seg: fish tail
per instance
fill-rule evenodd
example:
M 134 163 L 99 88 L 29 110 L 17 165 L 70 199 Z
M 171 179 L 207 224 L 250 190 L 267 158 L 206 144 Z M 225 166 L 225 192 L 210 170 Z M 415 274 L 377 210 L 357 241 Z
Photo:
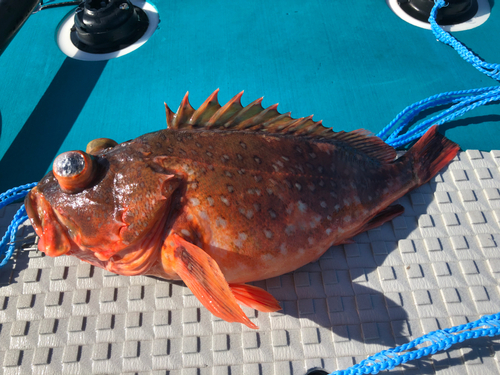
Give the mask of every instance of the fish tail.
M 437 125 L 433 125 L 422 137 L 402 158 L 411 160 L 413 164 L 413 168 L 419 185 L 426 183 L 433 177 L 455 157 L 460 149 L 458 145 L 437 132 Z

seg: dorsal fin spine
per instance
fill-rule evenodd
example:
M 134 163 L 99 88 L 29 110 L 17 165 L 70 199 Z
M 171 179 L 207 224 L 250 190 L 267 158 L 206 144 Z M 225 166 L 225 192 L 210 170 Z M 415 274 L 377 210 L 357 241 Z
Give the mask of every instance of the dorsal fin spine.
M 263 98 L 259 98 L 242 109 L 226 122 L 225 127 L 231 127 L 234 123 L 236 129 L 244 129 L 248 123 L 246 122 L 260 113 L 264 110 L 261 104 Z M 246 121 L 245 118 L 249 118 Z
M 261 112 L 247 120 L 248 124 L 246 128 L 250 130 L 262 130 L 267 131 L 267 128 L 263 125 L 269 120 L 280 115 L 277 110 L 278 104 L 275 104 L 269 107 L 268 107 Z
M 217 107 L 220 108 L 220 104 L 218 102 L 217 96 L 220 89 L 216 89 L 205 101 L 193 114 L 189 120 L 189 124 L 195 125 L 203 123 L 203 118 L 208 116 L 207 111 L 210 111 L 211 108 L 214 113 L 217 111 L 212 109 Z
M 207 128 L 210 128 L 222 122 L 221 119 L 225 119 L 224 118 L 226 114 L 230 113 L 229 119 L 234 114 L 230 110 L 233 106 L 237 106 L 241 107 L 241 98 L 244 92 L 242 91 L 236 95 L 216 112 L 207 122 Z
M 188 92 L 184 97 L 178 110 L 175 115 L 166 104 L 167 126 L 172 130 L 187 129 L 210 129 L 236 131 L 241 130 L 279 135 L 287 135 L 305 138 L 311 141 L 327 143 L 340 147 L 350 154 L 362 153 L 375 160 L 382 163 L 392 163 L 396 157 L 396 153 L 394 149 L 379 138 L 362 129 L 349 132 L 335 132 L 323 126 L 321 121 L 315 122 L 312 116 L 295 119 L 291 117 L 290 112 L 281 114 L 277 111 L 277 104 L 264 109 L 262 105 L 262 97 L 244 107 L 240 104 L 243 91 L 236 95 L 227 103 L 221 107 L 217 99 L 218 90 L 215 90 L 203 104 L 195 111 L 188 101 Z
M 173 119 L 174 121 L 175 114 L 168 106 L 166 103 L 164 103 L 166 112 L 167 129 L 168 128 L 172 128 L 173 124 L 172 126 Z
M 181 103 L 173 121 L 173 128 L 177 129 L 188 121 L 194 111 L 193 107 L 190 105 L 189 100 L 189 92 L 186 92 L 186 93 Z

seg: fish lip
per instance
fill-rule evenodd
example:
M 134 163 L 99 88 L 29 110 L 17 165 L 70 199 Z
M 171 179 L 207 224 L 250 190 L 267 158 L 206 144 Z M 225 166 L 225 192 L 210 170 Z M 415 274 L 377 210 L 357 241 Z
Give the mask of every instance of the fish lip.
M 37 191 L 37 187 L 34 187 L 28 194 L 25 198 L 24 203 L 27 214 L 36 233 L 40 237 L 42 236 L 43 232 L 42 224 L 37 212 L 36 205 L 36 201 L 34 195 Z

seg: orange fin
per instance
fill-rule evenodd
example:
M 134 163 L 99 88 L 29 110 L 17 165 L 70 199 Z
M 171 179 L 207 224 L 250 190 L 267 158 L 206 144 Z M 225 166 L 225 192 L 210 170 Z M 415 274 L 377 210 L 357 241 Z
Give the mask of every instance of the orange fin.
M 190 105 L 187 93 L 175 115 L 165 104 L 168 128 L 176 130 L 196 130 L 211 129 L 216 130 L 264 132 L 267 134 L 290 135 L 318 140 L 325 143 L 340 144 L 344 147 L 353 148 L 356 152 L 361 152 L 382 163 L 389 163 L 394 161 L 396 157 L 396 150 L 378 137 L 363 129 L 349 132 L 335 132 L 324 126 L 321 121 L 314 121 L 312 116 L 295 119 L 291 117 L 290 113 L 280 114 L 276 104 L 266 108 L 262 107 L 262 97 L 243 107 L 241 103 L 242 91 L 222 107 L 217 100 L 218 89 L 196 110 Z
M 237 301 L 244 305 L 262 312 L 273 312 L 281 310 L 281 307 L 278 302 L 271 294 L 264 290 L 260 288 L 254 286 L 243 284 L 229 284 L 230 288 Z
M 239 322 L 244 324 L 253 329 L 259 329 L 256 325 L 252 323 L 241 309 L 217 263 L 205 251 L 176 234 L 172 234 L 165 240 L 174 242 L 173 255 L 173 267 L 175 271 L 182 279 L 192 292 L 211 313 L 229 322 Z
M 401 159 L 413 158 L 414 170 L 420 181 L 419 185 L 426 183 L 433 177 L 455 157 L 460 149 L 458 145 L 437 132 L 437 124 L 429 129 Z
M 392 205 L 387 207 L 381 211 L 368 222 L 359 233 L 364 232 L 378 227 L 389 221 L 393 220 L 396 217 L 404 213 L 404 206 L 398 204 Z

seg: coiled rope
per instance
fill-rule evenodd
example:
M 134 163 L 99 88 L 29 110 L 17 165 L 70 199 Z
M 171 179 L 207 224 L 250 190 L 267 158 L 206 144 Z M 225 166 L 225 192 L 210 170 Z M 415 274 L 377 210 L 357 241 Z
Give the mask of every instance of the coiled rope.
M 464 114 L 480 106 L 495 102 L 500 101 L 500 85 L 490 87 L 468 90 L 447 92 L 432 96 L 409 106 L 397 115 L 394 120 L 381 130 L 377 135 L 393 147 L 401 147 L 419 138 L 433 125 L 440 125 Z M 438 40 L 453 47 L 463 59 L 469 63 L 482 73 L 496 80 L 500 80 L 500 64 L 493 64 L 485 62 L 468 49 L 450 34 L 442 29 L 435 21 L 437 12 L 440 8 L 447 6 L 444 0 L 434 0 L 435 4 L 430 14 L 429 20 L 431 29 Z M 400 134 L 418 114 L 427 109 L 450 104 L 454 105 L 431 118 L 415 126 L 404 134 Z

